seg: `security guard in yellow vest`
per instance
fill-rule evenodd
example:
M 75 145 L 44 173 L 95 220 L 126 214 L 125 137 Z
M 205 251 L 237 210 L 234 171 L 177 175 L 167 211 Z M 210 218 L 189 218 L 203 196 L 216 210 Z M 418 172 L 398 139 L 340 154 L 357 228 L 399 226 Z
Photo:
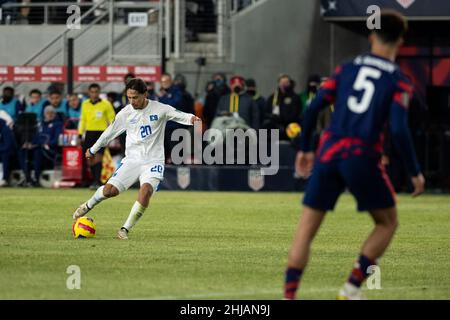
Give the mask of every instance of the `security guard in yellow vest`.
M 86 150 L 96 142 L 100 136 L 113 121 L 115 117 L 115 112 L 113 107 L 108 100 L 100 98 L 100 92 L 101 88 L 98 84 L 94 83 L 89 86 L 88 92 L 89 98 L 82 103 L 81 115 L 79 125 L 79 134 L 83 136 L 83 154 L 85 154 Z M 103 148 L 97 152 L 94 157 L 88 160 L 88 165 L 89 165 L 94 179 L 93 184 L 89 187 L 92 189 L 97 189 L 101 184 L 100 178 L 101 180 L 102 163 L 104 148 Z

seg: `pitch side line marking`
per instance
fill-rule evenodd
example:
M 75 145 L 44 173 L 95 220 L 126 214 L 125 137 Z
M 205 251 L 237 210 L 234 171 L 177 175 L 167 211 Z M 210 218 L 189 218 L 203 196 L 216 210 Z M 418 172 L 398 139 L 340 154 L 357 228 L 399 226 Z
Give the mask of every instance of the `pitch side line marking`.
M 283 290 L 281 289 L 279 290 L 271 290 L 255 291 L 233 292 L 202 293 L 179 296 L 160 296 L 144 298 L 133 298 L 130 300 L 173 300 L 203 298 L 225 297 L 234 296 L 245 296 L 265 294 L 278 294 L 282 297 Z M 373 290 L 376 291 L 389 291 L 412 290 L 435 289 L 439 290 L 450 289 L 445 287 L 431 288 L 421 286 L 419 287 L 391 287 L 383 288 L 380 290 Z M 313 293 L 334 292 L 338 293 L 340 287 L 335 288 L 308 289 L 302 289 L 301 292 L 308 293 Z M 367 292 L 372 290 L 366 290 Z

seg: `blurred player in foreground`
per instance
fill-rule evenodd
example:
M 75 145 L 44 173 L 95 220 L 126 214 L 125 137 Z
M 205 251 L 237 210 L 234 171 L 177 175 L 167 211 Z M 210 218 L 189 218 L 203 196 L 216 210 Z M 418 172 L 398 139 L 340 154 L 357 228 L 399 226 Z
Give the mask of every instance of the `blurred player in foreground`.
M 338 299 L 364 299 L 360 287 L 369 274 L 370 266 L 375 265 L 387 248 L 393 237 L 398 224 L 395 196 L 391 183 L 380 162 L 382 150 L 382 132 L 386 123 L 389 123 L 389 129 L 397 149 L 401 154 L 411 176 L 414 189 L 413 198 L 423 193 L 425 181 L 419 167 L 411 140 L 407 122 L 409 102 L 413 89 L 411 84 L 394 63 L 399 48 L 403 42 L 403 37 L 407 29 L 407 22 L 403 16 L 393 11 L 383 11 L 381 15 L 381 29 L 374 30 L 370 35 L 371 53 L 359 56 L 351 62 L 338 67 L 332 77 L 324 83 L 305 115 L 303 126 L 303 134 L 296 160 L 296 169 L 299 176 L 307 177 L 311 175 L 303 201 L 304 208 L 288 258 L 288 265 L 285 276 L 285 299 L 295 299 L 297 289 L 302 275 L 307 265 L 311 244 L 328 210 L 333 210 L 340 194 L 347 188 L 353 195 L 357 202 L 358 211 L 368 211 L 375 223 L 375 227 L 361 248 L 360 254 L 347 281 L 339 292 Z M 323 134 L 317 152 L 313 151 L 312 138 L 319 112 L 333 103 L 335 107 L 330 126 Z
M 126 222 L 118 232 L 118 239 L 128 239 L 128 233 L 137 222 L 149 205 L 150 198 L 157 189 L 163 179 L 164 165 L 164 132 L 166 123 L 171 120 L 186 125 L 193 125 L 195 121 L 201 121 L 196 115 L 180 112 L 171 106 L 147 99 L 147 87 L 143 79 L 135 78 L 128 81 L 126 85 L 126 93 L 129 104 L 118 113 L 114 121 L 102 134 L 93 146 L 87 149 L 85 157 L 89 159 L 95 156 L 98 151 L 119 135 L 126 132 L 126 146 L 125 157 L 116 171 L 104 186 L 99 187 L 93 196 L 73 213 L 73 218 L 77 219 L 85 215 L 103 200 L 116 196 L 129 188 L 139 179 L 140 187 L 137 200 L 133 206 Z

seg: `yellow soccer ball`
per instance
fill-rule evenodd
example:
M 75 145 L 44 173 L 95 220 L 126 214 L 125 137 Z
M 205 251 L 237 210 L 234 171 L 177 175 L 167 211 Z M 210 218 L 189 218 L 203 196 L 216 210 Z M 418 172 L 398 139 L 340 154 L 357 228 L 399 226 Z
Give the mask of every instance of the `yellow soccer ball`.
M 95 236 L 96 230 L 96 226 L 93 219 L 88 217 L 81 217 L 74 222 L 72 229 L 73 234 L 74 238 L 91 238 Z
M 291 139 L 292 139 L 298 136 L 301 132 L 301 128 L 299 124 L 294 122 L 292 123 L 290 123 L 286 128 L 286 135 Z

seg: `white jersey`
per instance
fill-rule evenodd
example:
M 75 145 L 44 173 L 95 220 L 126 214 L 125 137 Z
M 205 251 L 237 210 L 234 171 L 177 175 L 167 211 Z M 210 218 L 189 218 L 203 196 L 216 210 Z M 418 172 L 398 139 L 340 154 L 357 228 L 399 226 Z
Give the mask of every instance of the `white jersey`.
M 105 146 L 112 140 L 124 132 L 126 132 L 126 142 L 125 157 L 122 162 L 129 160 L 143 164 L 148 163 L 159 163 L 164 164 L 165 160 L 164 149 L 164 136 L 166 123 L 171 120 L 186 125 L 192 125 L 191 120 L 194 115 L 182 112 L 169 105 L 163 104 L 156 101 L 150 100 L 144 109 L 136 110 L 129 104 L 117 114 L 113 123 L 105 130 L 97 141 L 90 149 L 91 153 L 95 154 L 99 149 Z

